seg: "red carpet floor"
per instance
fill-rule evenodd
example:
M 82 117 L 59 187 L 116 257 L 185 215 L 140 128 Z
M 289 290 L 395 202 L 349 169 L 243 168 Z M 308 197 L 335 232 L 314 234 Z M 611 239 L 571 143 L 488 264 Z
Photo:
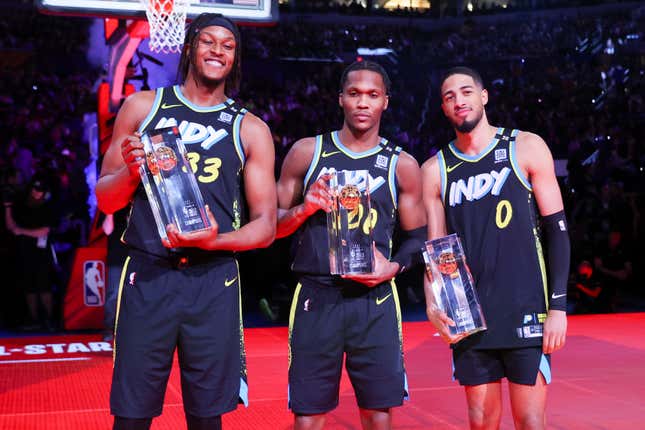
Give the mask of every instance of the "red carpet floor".
M 111 429 L 108 401 L 111 372 L 110 345 L 101 342 L 98 335 L 71 335 L 65 336 L 11 338 L 0 339 L 0 430 L 44 430 Z M 554 381 L 549 390 L 548 409 L 548 426 L 552 429 L 602 429 L 613 430 L 645 428 L 645 314 L 570 316 L 568 341 L 565 349 L 553 356 Z M 406 323 L 404 327 L 406 364 L 412 399 L 394 412 L 395 429 L 466 429 L 467 421 L 463 389 L 450 379 L 451 364 L 448 347 L 434 333 L 429 323 Z M 292 428 L 292 418 L 287 408 L 287 328 L 282 328 L 246 329 L 250 390 L 250 408 L 240 408 L 224 417 L 225 429 L 279 430 Z M 185 430 L 178 373 L 174 367 L 167 391 L 163 415 L 155 420 L 152 428 L 156 430 Z M 328 417 L 327 429 L 360 429 L 357 411 L 350 384 L 343 378 L 340 406 Z M 510 410 L 506 403 L 501 428 L 513 429 Z

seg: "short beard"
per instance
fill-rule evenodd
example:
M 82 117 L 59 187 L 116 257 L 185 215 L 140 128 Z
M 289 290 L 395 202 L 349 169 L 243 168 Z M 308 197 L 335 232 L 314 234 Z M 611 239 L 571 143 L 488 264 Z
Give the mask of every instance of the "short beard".
M 468 133 L 472 131 L 479 123 L 481 119 L 481 117 L 477 118 L 469 121 L 467 120 L 460 124 L 454 124 L 455 129 L 460 132 L 463 133 Z
M 481 111 L 479 116 L 471 120 L 465 120 L 463 123 L 459 124 L 453 123 L 454 128 L 459 132 L 462 133 L 470 133 L 480 122 L 483 116 L 483 113 L 482 115 Z

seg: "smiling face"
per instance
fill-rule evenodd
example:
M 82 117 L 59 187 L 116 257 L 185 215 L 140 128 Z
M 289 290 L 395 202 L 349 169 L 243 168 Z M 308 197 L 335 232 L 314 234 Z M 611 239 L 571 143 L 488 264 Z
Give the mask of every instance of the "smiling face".
M 236 56 L 236 40 L 234 34 L 226 28 L 218 26 L 209 26 L 201 30 L 194 43 L 192 49 L 190 73 L 199 81 L 203 82 L 210 86 L 215 86 L 225 82 L 235 64 Z
M 369 70 L 355 70 L 350 72 L 339 96 L 339 104 L 342 108 L 344 112 L 345 123 L 353 130 L 366 131 L 374 127 L 378 128 L 382 114 L 387 108 L 389 99 L 387 95 L 387 91 L 382 77 L 379 73 Z
M 446 78 L 441 86 L 442 106 L 443 112 L 456 130 L 463 133 L 469 133 L 478 125 L 484 116 L 484 107 L 488 101 L 488 96 L 487 92 L 481 85 L 477 84 L 471 76 L 464 74 L 453 74 Z

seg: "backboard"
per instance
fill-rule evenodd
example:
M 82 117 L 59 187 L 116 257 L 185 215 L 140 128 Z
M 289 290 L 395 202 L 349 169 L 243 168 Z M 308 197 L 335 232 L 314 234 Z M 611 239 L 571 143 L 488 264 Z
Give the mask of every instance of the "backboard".
M 44 13 L 66 15 L 146 19 L 144 5 L 138 0 L 36 0 L 37 7 Z M 245 23 L 269 23 L 276 22 L 278 17 L 278 10 L 276 0 L 191 0 L 187 14 L 188 21 L 205 12 L 219 13 L 235 21 Z

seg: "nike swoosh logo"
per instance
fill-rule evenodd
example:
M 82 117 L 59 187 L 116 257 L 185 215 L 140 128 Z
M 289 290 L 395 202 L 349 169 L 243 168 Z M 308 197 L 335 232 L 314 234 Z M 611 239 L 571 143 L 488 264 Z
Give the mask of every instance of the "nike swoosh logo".
M 326 158 L 330 156 L 334 155 L 338 153 L 340 153 L 340 151 L 335 151 L 329 152 L 323 151 L 322 156 L 322 158 Z
M 447 173 L 449 173 L 456 169 L 458 167 L 465 162 L 462 162 L 464 161 L 458 163 L 453 166 L 447 166 L 446 169 Z
M 563 297 L 564 297 L 568 294 L 565 293 L 564 294 L 560 294 L 558 295 L 552 294 L 551 299 L 557 299 Z
M 225 287 L 227 287 L 233 284 L 237 280 L 237 276 L 233 278 L 229 280 L 230 279 L 226 279 L 224 285 L 225 283 Z
M 168 109 L 176 107 L 180 107 L 184 105 L 179 104 L 175 104 L 169 105 L 165 103 L 161 106 L 161 109 Z
M 388 299 L 392 294 L 393 293 L 389 293 L 389 294 L 382 298 L 376 298 L 376 304 L 379 305 L 380 305 Z

